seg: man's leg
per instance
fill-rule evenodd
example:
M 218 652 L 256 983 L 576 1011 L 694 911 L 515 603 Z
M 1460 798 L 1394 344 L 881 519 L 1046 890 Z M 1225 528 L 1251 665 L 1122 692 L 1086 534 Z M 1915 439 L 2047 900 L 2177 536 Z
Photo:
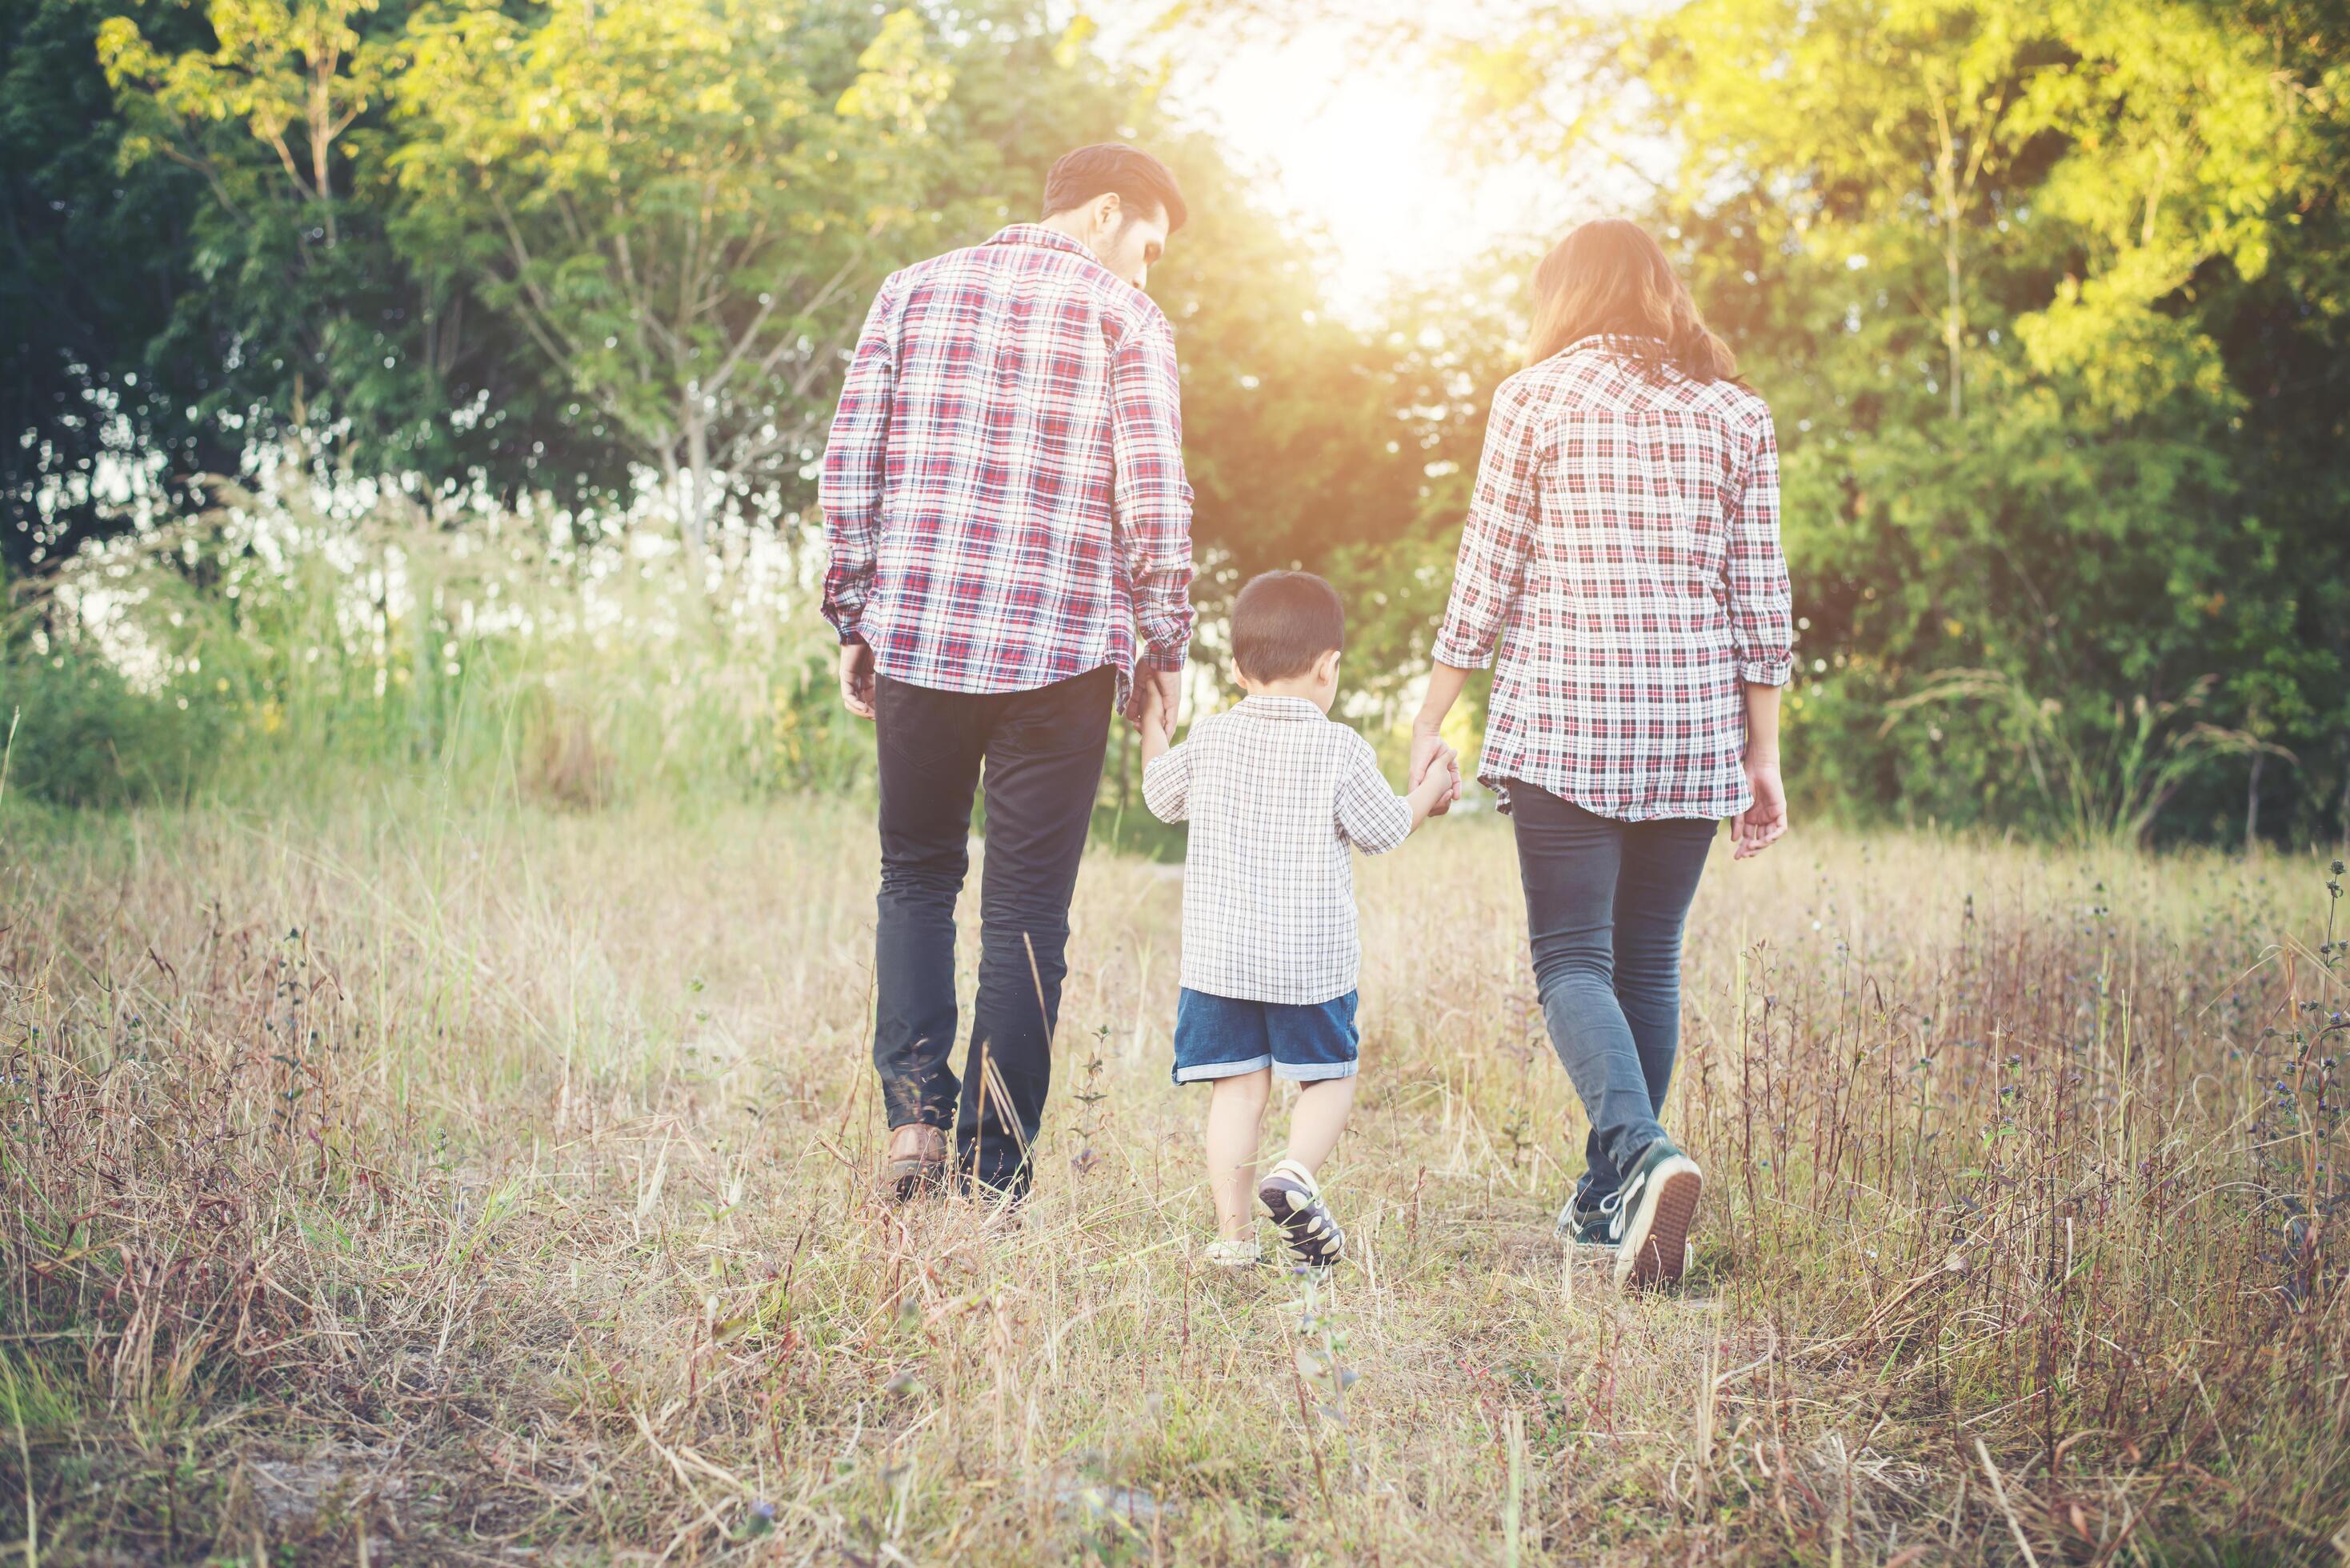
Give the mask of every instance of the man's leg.
M 1614 986 L 1634 1040 L 1653 1110 L 1661 1114 L 1676 1059 L 1680 1020 L 1680 982 L 1685 920 L 1719 825 L 1711 821 L 1665 819 L 1627 826 L 1614 904 Z
M 986 698 L 923 689 L 881 677 L 876 690 L 881 863 L 876 946 L 877 1015 L 874 1053 L 890 1128 L 951 1127 L 958 1085 L 948 1062 L 958 1027 L 954 970 L 954 906 L 967 871 L 970 817 L 984 731 Z
M 1528 917 L 1531 956 L 1548 1032 L 1591 1122 L 1586 1176 L 1578 1188 L 1578 1202 L 1588 1208 L 1613 1195 L 1631 1164 L 1659 1133 L 1635 1042 L 1614 987 L 1613 914 L 1626 825 L 1595 815 L 1534 787 L 1513 781 L 1509 789 Z
M 958 1161 L 980 1184 L 1024 1193 L 1029 1179 L 1028 1157 L 1051 1076 L 1050 1043 L 1065 974 L 1068 907 L 1101 776 L 1115 688 L 1115 672 L 1106 667 L 1087 675 L 1005 698 L 986 743 L 985 771 L 986 830 L 983 875 L 983 943 L 973 1031 L 957 1126 Z

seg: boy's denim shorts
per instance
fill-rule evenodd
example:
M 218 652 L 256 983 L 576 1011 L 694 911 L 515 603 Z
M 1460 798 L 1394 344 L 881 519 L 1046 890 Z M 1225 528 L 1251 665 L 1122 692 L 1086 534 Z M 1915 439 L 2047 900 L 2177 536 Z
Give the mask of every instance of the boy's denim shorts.
M 1226 998 L 1186 989 L 1180 992 L 1174 1036 L 1174 1081 L 1180 1084 L 1244 1075 L 1270 1065 L 1276 1077 L 1304 1082 L 1355 1075 L 1358 1067 L 1358 1032 L 1356 1024 L 1357 993 L 1353 992 L 1317 1004 L 1287 1004 Z

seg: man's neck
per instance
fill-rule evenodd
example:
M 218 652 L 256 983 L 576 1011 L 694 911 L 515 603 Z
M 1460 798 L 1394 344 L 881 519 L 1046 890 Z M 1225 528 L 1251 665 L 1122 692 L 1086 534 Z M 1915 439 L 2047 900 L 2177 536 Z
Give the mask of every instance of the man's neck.
M 1093 248 L 1086 234 L 1080 231 L 1080 215 L 1074 211 L 1040 219 L 1037 225 L 1073 240 L 1085 246 L 1090 252 Z

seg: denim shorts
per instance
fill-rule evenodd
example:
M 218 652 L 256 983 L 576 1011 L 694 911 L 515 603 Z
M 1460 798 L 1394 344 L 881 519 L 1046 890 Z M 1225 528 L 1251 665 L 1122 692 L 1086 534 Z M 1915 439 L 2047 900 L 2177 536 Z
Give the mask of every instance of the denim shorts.
M 1355 1075 L 1358 1066 L 1358 1032 L 1356 1025 L 1357 994 L 1354 991 L 1322 1003 L 1289 1004 L 1232 999 L 1184 989 L 1180 993 L 1174 1036 L 1174 1081 L 1180 1084 L 1240 1075 L 1271 1066 L 1275 1077 L 1302 1082 Z

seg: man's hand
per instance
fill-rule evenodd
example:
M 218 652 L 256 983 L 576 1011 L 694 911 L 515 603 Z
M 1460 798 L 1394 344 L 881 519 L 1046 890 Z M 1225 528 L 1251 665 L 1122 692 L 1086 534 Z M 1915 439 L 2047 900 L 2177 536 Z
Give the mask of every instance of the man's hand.
M 1440 765 L 1447 769 L 1450 779 L 1450 788 L 1430 806 L 1430 815 L 1444 815 L 1460 797 L 1461 783 L 1458 756 L 1435 731 L 1415 729 L 1408 774 L 1409 790 L 1418 791 L 1433 768 Z
M 841 696 L 844 705 L 852 715 L 868 721 L 875 719 L 875 670 L 873 652 L 869 645 L 858 642 L 841 645 L 838 670 Z
M 1181 671 L 1139 667 L 1134 672 L 1126 717 L 1139 727 L 1151 722 L 1158 724 L 1166 739 L 1171 742 L 1180 723 L 1182 691 Z
M 1734 859 L 1743 859 L 1756 856 L 1784 834 L 1788 825 L 1788 814 L 1779 766 L 1775 761 L 1762 763 L 1750 761 L 1744 765 L 1752 794 L 1752 804 L 1733 821 Z

